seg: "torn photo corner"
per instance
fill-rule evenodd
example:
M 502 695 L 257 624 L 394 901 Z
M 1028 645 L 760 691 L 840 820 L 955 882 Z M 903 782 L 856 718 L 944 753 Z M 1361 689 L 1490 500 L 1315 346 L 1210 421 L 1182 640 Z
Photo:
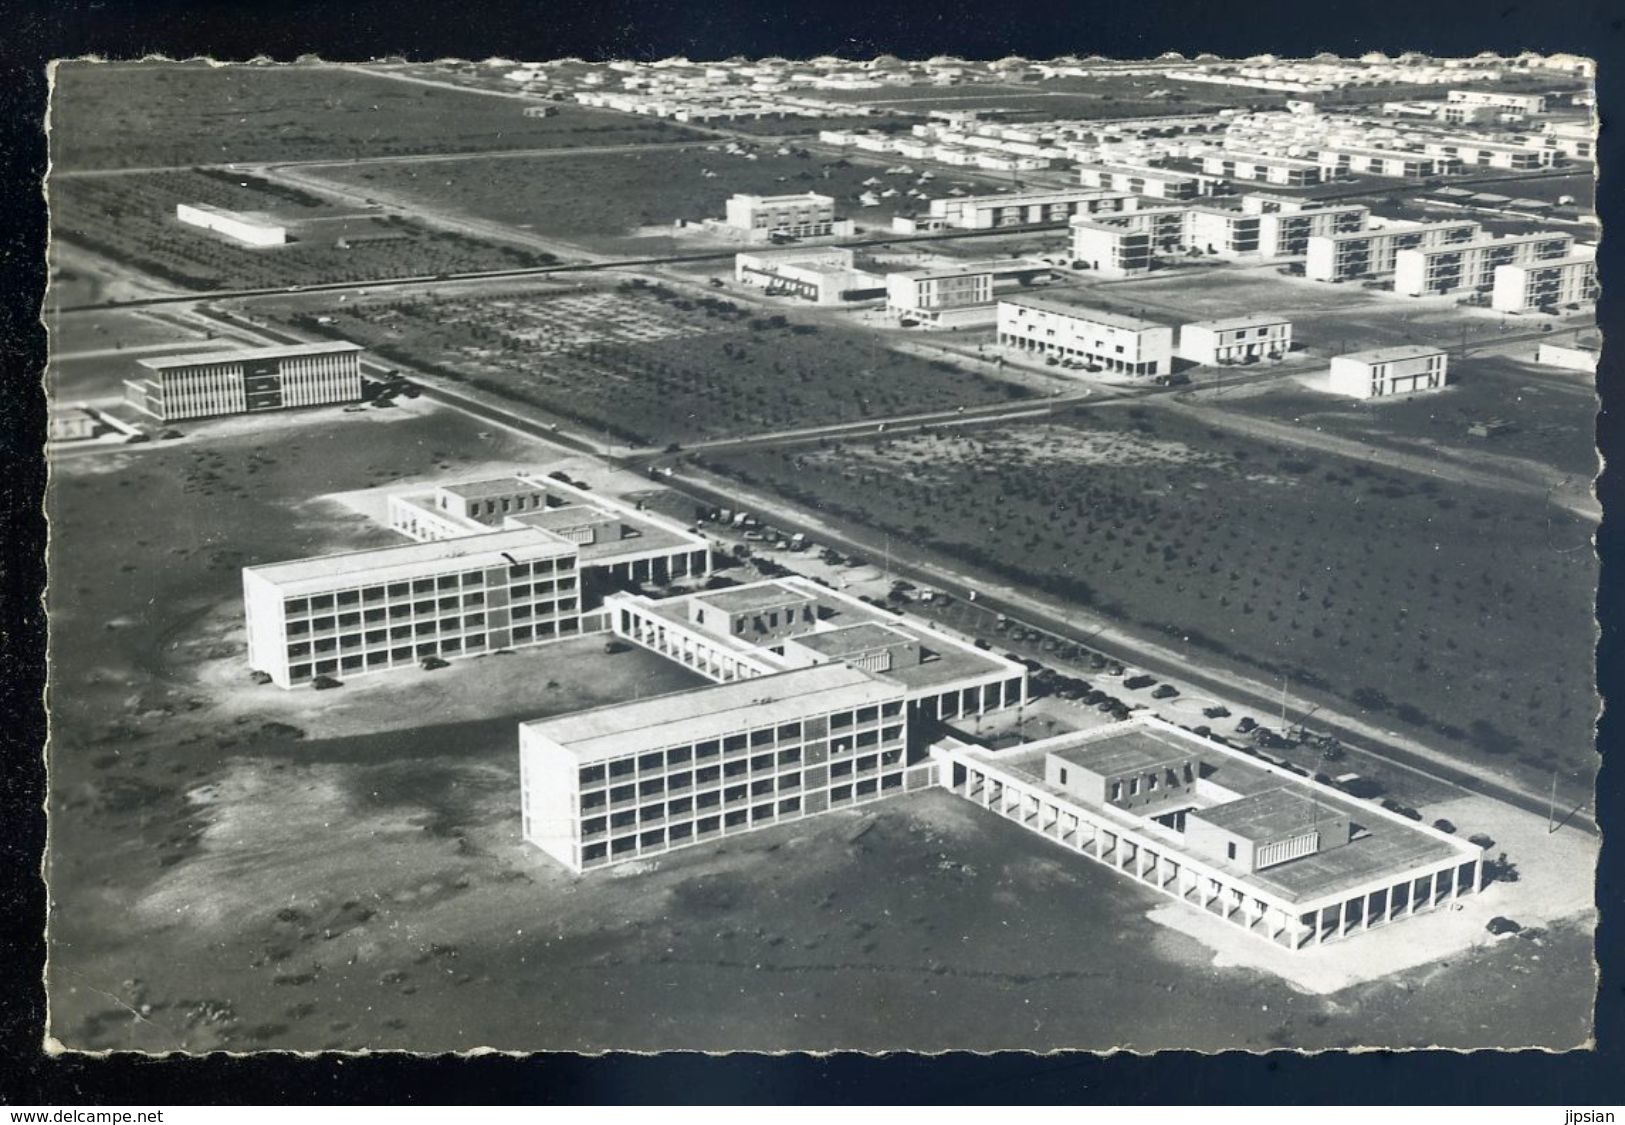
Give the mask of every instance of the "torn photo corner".
M 55 1052 L 1246 1050 L 1589 1048 L 1594 1001 L 1597 564 L 1595 107 L 1590 59 L 1528 52 L 1513 57 L 880 59 L 300 63 L 66 60 L 53 66 L 49 122 L 49 441 L 48 1046 Z

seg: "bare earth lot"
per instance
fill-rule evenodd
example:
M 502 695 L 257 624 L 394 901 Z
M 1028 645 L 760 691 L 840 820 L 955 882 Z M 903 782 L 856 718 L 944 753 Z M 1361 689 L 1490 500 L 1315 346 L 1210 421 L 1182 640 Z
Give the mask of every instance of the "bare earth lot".
M 859 332 L 756 312 L 725 299 L 686 296 L 663 285 L 626 283 L 612 288 L 527 288 L 470 299 L 374 300 L 333 310 L 334 324 L 318 327 L 309 317 L 294 320 L 301 328 L 325 330 L 362 344 L 382 358 L 470 385 L 648 446 L 801 427 L 904 412 L 1017 399 L 1028 393 L 1013 384 L 884 348 Z
M 1272 672 L 1433 736 L 1469 759 L 1478 755 L 1545 783 L 1554 767 L 1583 780 L 1593 774 L 1592 601 L 1597 576 L 1588 522 L 1536 501 L 1425 479 L 1299 449 L 1279 447 L 1152 409 L 1078 411 L 1062 424 L 932 434 L 718 458 L 705 462 L 742 480 L 858 521 L 1180 640 L 1196 651 Z
M 56 169 L 167 167 L 212 163 L 342 158 L 435 152 L 591 146 L 681 140 L 696 135 L 682 126 L 572 105 L 559 105 L 555 117 L 526 118 L 520 100 L 411 84 L 321 65 L 286 67 L 67 63 L 58 66 L 51 110 L 51 156 Z
M 320 197 L 245 173 L 193 169 L 101 177 L 59 179 L 50 189 L 54 236 L 185 289 L 254 288 L 463 271 L 547 265 L 556 260 L 548 254 L 469 237 L 370 209 L 344 208 Z M 175 219 L 175 205 L 201 203 L 265 215 L 287 228 L 291 242 L 277 247 L 250 247 Z

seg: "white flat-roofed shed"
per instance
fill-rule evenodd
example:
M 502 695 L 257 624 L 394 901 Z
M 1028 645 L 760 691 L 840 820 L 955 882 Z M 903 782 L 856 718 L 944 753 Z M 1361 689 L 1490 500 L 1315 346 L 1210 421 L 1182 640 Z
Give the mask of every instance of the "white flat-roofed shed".
M 1289 354 L 1292 340 L 1292 324 L 1283 315 L 1263 313 L 1188 323 L 1179 328 L 1178 356 L 1194 363 L 1205 365 L 1246 361 L 1250 359 L 1279 358 Z
M 1426 345 L 1401 345 L 1365 351 L 1334 357 L 1331 362 L 1330 390 L 1358 398 L 1384 397 L 1438 390 L 1445 386 L 1448 357 L 1442 348 Z

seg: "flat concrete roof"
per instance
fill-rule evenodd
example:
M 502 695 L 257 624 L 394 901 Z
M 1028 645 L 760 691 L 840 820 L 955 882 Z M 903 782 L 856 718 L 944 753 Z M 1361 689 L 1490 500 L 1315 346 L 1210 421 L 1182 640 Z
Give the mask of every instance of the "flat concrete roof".
M 1133 727 L 1071 746 L 1060 747 L 1049 752 L 1069 763 L 1107 777 L 1118 776 L 1151 769 L 1200 757 L 1199 746 L 1165 737 L 1159 732 L 1139 727 Z
M 1181 329 L 1202 328 L 1217 332 L 1253 327 L 1290 323 L 1289 318 L 1280 314 L 1259 313 L 1187 323 Z
M 812 600 L 813 594 L 774 582 L 702 592 L 692 595 L 693 599 L 725 613 L 738 613 L 778 607 L 790 602 Z
M 1041 297 L 1020 296 L 1001 298 L 999 303 L 1031 308 L 1108 326 L 1134 331 L 1142 331 L 1167 327 L 1155 322 L 1127 315 L 1080 305 L 1075 305 Z
M 535 490 L 541 485 L 521 480 L 513 475 L 476 481 L 439 486 L 446 492 L 468 500 Z
M 457 571 L 509 565 L 508 554 L 521 562 L 576 554 L 576 546 L 549 532 L 531 527 L 427 542 L 363 550 L 244 568 L 279 587 L 285 595 L 292 596 L 347 586 L 387 582 Z
M 522 732 L 530 732 L 567 749 L 584 763 L 720 737 L 754 728 L 799 720 L 807 716 L 901 700 L 902 690 L 844 664 L 834 663 L 704 687 L 522 723 Z
M 700 538 L 616 508 L 601 509 L 591 504 L 583 503 L 508 515 L 510 521 L 551 531 L 573 527 L 614 525 L 632 534 L 619 534 L 613 538 L 597 538 L 594 542 L 576 544 L 581 562 L 585 565 L 600 565 L 619 556 L 688 547 L 699 549 L 704 545 Z
M 851 626 L 799 635 L 793 639 L 796 643 L 828 657 L 837 658 L 882 647 L 917 640 L 906 632 L 876 622 L 862 622 Z
M 1314 797 L 1311 792 L 1292 791 L 1283 786 L 1248 795 L 1236 800 L 1190 811 L 1189 815 L 1258 843 L 1282 840 L 1307 833 L 1325 819 L 1328 811 L 1342 812 Z
M 324 342 L 234 349 L 208 352 L 137 358 L 137 364 L 151 370 L 163 370 L 201 365 L 246 361 L 261 359 L 358 352 L 363 350 L 361 345 L 344 341 Z
M 1446 349 L 1440 346 L 1424 345 L 1398 345 L 1389 347 L 1350 353 L 1335 358 L 1369 364 L 1398 361 L 1445 353 Z

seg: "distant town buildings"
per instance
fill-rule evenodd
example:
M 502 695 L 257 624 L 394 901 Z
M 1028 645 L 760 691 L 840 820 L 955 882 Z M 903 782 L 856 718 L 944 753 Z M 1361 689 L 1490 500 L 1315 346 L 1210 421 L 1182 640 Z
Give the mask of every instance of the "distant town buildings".
M 1406 395 L 1442 389 L 1446 383 L 1447 357 L 1443 349 L 1424 345 L 1408 345 L 1357 352 L 1335 357 L 1331 361 L 1330 388 L 1333 392 L 1361 399 Z
M 124 383 L 126 403 L 159 422 L 359 401 L 362 397 L 360 346 L 345 342 L 322 342 L 138 358 L 137 362 L 148 374 Z
M 265 216 L 232 211 L 202 203 L 176 205 L 175 213 L 177 220 L 185 224 L 208 230 L 249 246 L 262 247 L 280 245 L 287 243 L 287 229 Z

